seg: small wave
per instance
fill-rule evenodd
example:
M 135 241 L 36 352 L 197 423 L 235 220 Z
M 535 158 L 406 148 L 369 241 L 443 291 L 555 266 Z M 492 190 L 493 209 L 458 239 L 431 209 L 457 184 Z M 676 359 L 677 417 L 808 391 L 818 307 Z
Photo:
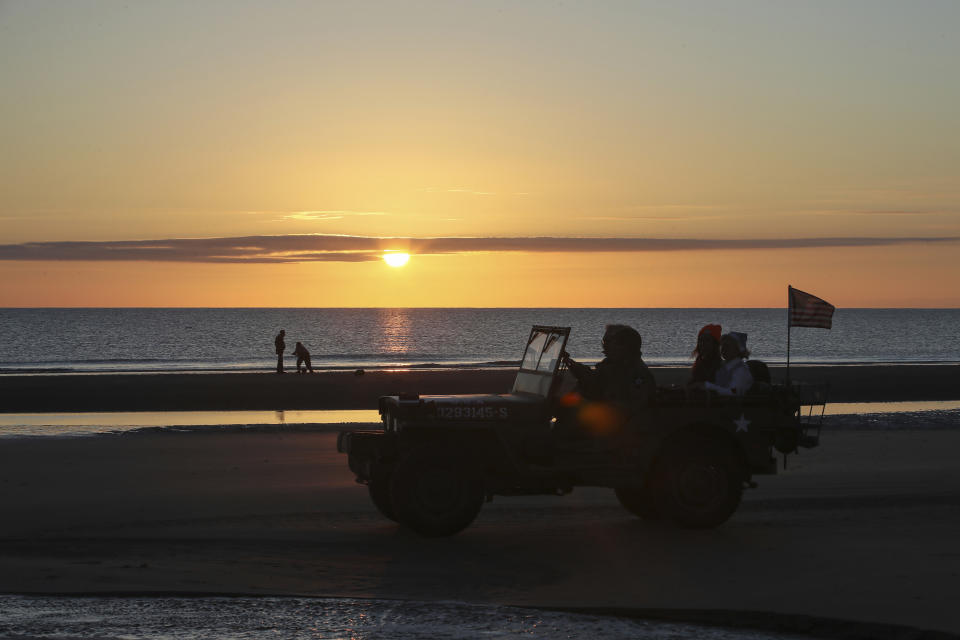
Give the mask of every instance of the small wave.
M 35 366 L 21 366 L 5 367 L 0 364 L 0 375 L 7 374 L 33 375 L 40 374 L 129 374 L 186 373 L 260 373 L 274 370 L 275 362 L 253 363 L 192 363 L 186 366 L 182 363 L 160 360 L 155 366 L 143 361 L 126 361 L 123 365 L 105 366 L 96 366 L 84 365 L 55 367 Z M 467 370 L 517 368 L 519 361 L 456 362 L 360 362 L 334 363 L 314 361 L 313 366 L 316 371 L 352 371 L 360 368 L 368 371 L 387 370 Z
M 382 361 L 387 358 L 395 357 L 415 361 L 438 359 L 443 359 L 451 354 L 422 352 L 397 354 L 392 354 L 389 352 L 373 352 L 369 353 L 359 352 L 345 353 L 321 352 L 312 354 L 312 358 L 322 357 L 323 359 L 349 361 L 362 361 L 366 360 L 375 361 Z
M 142 374 L 189 373 L 206 374 L 229 373 L 259 373 L 271 371 L 275 368 L 275 360 L 252 361 L 143 359 L 139 360 L 109 359 L 91 360 L 64 362 L 37 363 L 29 362 L 0 362 L 0 375 L 85 374 Z M 316 371 L 391 370 L 458 370 L 513 369 L 519 366 L 519 360 L 415 359 L 382 359 L 370 360 L 351 359 L 343 361 L 313 358 L 313 367 Z M 927 361 L 872 361 L 825 360 L 791 362 L 791 366 L 799 369 L 811 367 L 904 366 L 938 366 L 958 364 L 949 360 Z M 653 367 L 689 367 L 690 361 L 668 359 L 648 359 L 647 364 Z M 771 367 L 783 367 L 777 360 L 765 360 Z M 593 365 L 596 360 L 584 359 L 582 364 Z M 293 364 L 292 358 L 287 364 L 292 368 Z
M 85 358 L 80 358 L 67 361 L 67 363 L 86 364 L 103 364 L 126 363 L 145 363 L 174 362 L 178 360 L 174 358 Z M 49 364 L 60 364 L 61 361 L 37 361 L 36 364 L 42 365 Z M 18 364 L 11 362 L 0 362 L 0 365 L 13 364 Z
M 699 638 L 707 640 L 755 640 L 781 638 L 803 639 L 813 637 L 756 629 L 741 630 L 690 622 L 649 620 L 596 613 L 537 609 L 443 601 L 437 602 L 341 598 L 310 598 L 198 596 L 186 597 L 141 597 L 0 596 L 0 606 L 4 610 L 4 637 L 55 637 L 86 638 L 161 637 L 205 639 L 209 638 L 271 636 L 305 640 L 320 637 L 382 637 L 403 639 L 492 637 L 499 638 L 602 637 L 611 640 L 643 638 Z M 789 629 L 787 617 L 776 623 Z
M 918 431 L 935 430 L 953 430 L 960 429 L 960 410 L 935 410 L 931 411 L 922 411 L 887 413 L 840 414 L 825 416 L 823 429 L 827 431 L 886 430 L 914 430 Z
M 0 370 L 0 375 L 5 374 L 27 374 L 50 373 L 69 373 L 75 371 L 72 369 L 63 367 L 53 368 L 8 368 L 2 367 Z
M 346 429 L 369 429 L 379 427 L 381 423 L 377 422 L 350 423 L 340 422 L 330 422 L 332 423 L 262 424 L 199 425 L 187 425 L 140 427 L 130 429 L 109 431 L 107 435 L 131 436 L 140 434 L 159 433 L 235 433 L 239 432 L 250 433 L 321 433 L 334 432 Z

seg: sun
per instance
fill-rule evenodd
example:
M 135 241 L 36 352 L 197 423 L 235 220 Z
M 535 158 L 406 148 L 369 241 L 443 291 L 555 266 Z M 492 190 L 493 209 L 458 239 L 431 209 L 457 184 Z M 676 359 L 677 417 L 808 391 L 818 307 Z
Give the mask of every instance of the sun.
M 391 267 L 402 267 L 408 263 L 410 256 L 408 253 L 394 252 L 385 252 L 383 256 L 384 261 Z

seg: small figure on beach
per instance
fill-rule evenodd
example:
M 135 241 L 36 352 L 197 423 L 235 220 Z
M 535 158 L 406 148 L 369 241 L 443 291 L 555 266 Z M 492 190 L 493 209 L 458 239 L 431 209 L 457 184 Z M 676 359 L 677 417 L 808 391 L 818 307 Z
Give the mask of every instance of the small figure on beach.
M 696 358 L 691 370 L 691 377 L 687 384 L 700 386 L 706 382 L 714 382 L 717 371 L 722 364 L 720 353 L 720 343 L 722 331 L 721 325 L 715 324 L 707 324 L 698 332 L 697 345 L 692 355 Z
M 721 336 L 720 345 L 720 356 L 723 361 L 722 367 L 718 368 L 713 382 L 708 381 L 704 383 L 705 388 L 725 396 L 743 396 L 753 385 L 754 380 L 746 361 L 749 356 L 749 352 L 746 346 L 747 340 L 747 335 L 739 332 L 730 332 Z
M 292 353 L 297 356 L 296 366 L 298 374 L 314 373 L 312 368 L 311 359 L 309 351 L 305 348 L 301 342 L 296 342 L 295 350 Z M 300 365 L 304 365 L 302 371 Z
M 283 357 L 286 346 L 284 340 L 285 330 L 281 329 L 279 333 L 275 338 L 275 349 L 277 356 L 277 363 L 276 374 L 284 374 L 283 365 Z

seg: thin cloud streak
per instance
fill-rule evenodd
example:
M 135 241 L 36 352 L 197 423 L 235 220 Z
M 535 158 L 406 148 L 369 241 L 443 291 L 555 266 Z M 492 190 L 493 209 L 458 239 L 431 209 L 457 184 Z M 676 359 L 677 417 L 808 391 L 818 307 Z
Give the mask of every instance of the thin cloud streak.
M 304 210 L 288 211 L 245 211 L 241 213 L 248 215 L 268 216 L 275 216 L 272 220 L 268 220 L 263 222 L 281 222 L 289 220 L 308 221 L 317 221 L 338 220 L 350 217 L 385 216 L 396 215 L 390 212 L 379 211 L 335 210 Z
M 942 210 L 910 210 L 906 209 L 892 210 L 825 209 L 810 209 L 808 210 L 795 210 L 779 211 L 775 214 L 780 217 L 873 217 L 894 216 L 911 217 L 934 216 L 951 216 L 960 214 L 960 211 Z M 724 220 L 753 218 L 769 216 L 769 212 L 743 212 L 741 213 L 710 215 L 614 215 L 598 215 L 580 216 L 573 219 L 580 220 L 629 222 L 640 221 L 671 222 L 693 222 L 707 220 L 715 221 Z M 699 209 L 708 209 L 706 206 Z
M 829 216 L 932 216 L 954 215 L 958 213 L 957 211 L 942 210 L 860 210 L 835 209 L 825 209 L 821 210 L 816 210 L 797 212 L 796 215 Z
M 134 261 L 228 263 L 361 262 L 379 260 L 385 250 L 398 250 L 423 255 L 486 252 L 546 252 L 569 253 L 694 251 L 880 247 L 923 243 L 932 244 L 960 242 L 960 236 L 895 238 L 845 237 L 840 238 L 744 239 L 644 238 L 498 237 L 385 238 L 339 235 L 282 235 L 216 238 L 89 242 L 40 242 L 0 245 L 0 261 Z
M 606 222 L 611 221 L 625 222 L 642 221 L 690 222 L 709 220 L 713 220 L 726 219 L 743 216 L 643 216 L 581 216 L 573 219 L 579 220 L 600 221 Z
M 530 195 L 530 192 L 516 192 L 502 193 L 491 191 L 486 191 L 463 188 L 450 188 L 429 187 L 416 190 L 423 193 L 438 194 L 459 194 L 475 196 L 523 196 Z
M 732 208 L 730 205 L 708 205 L 686 204 L 664 204 L 660 205 L 650 204 L 635 204 L 622 207 L 622 210 L 679 210 L 683 211 L 694 210 L 702 210 L 706 211 L 715 210 L 728 210 Z
M 376 211 L 331 210 L 317 210 L 315 211 L 300 211 L 287 214 L 282 216 L 282 219 L 305 220 L 335 220 L 350 217 L 383 216 L 392 215 L 388 212 Z
M 460 188 L 445 188 L 429 187 L 418 190 L 425 193 L 450 193 L 471 195 L 478 196 L 490 196 L 499 195 L 495 192 Z

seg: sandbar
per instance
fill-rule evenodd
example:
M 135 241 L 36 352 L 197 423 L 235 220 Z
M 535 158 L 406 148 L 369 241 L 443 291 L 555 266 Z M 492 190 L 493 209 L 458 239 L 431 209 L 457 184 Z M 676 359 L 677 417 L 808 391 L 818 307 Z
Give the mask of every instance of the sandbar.
M 450 370 L 372 370 L 359 377 L 348 371 L 325 371 L 310 375 L 263 373 L 192 374 L 188 373 L 147 374 L 0 375 L 0 412 L 218 410 L 371 409 L 377 409 L 377 397 L 405 392 L 428 394 L 507 393 L 511 388 L 516 371 L 508 369 L 454 369 Z M 830 400 L 838 402 L 865 402 L 960 399 L 960 364 L 864 365 L 796 366 L 791 368 L 791 377 L 794 381 L 831 384 Z M 684 367 L 653 367 L 655 375 L 660 385 L 683 385 L 690 371 Z M 784 379 L 783 367 L 771 367 L 774 381 Z

